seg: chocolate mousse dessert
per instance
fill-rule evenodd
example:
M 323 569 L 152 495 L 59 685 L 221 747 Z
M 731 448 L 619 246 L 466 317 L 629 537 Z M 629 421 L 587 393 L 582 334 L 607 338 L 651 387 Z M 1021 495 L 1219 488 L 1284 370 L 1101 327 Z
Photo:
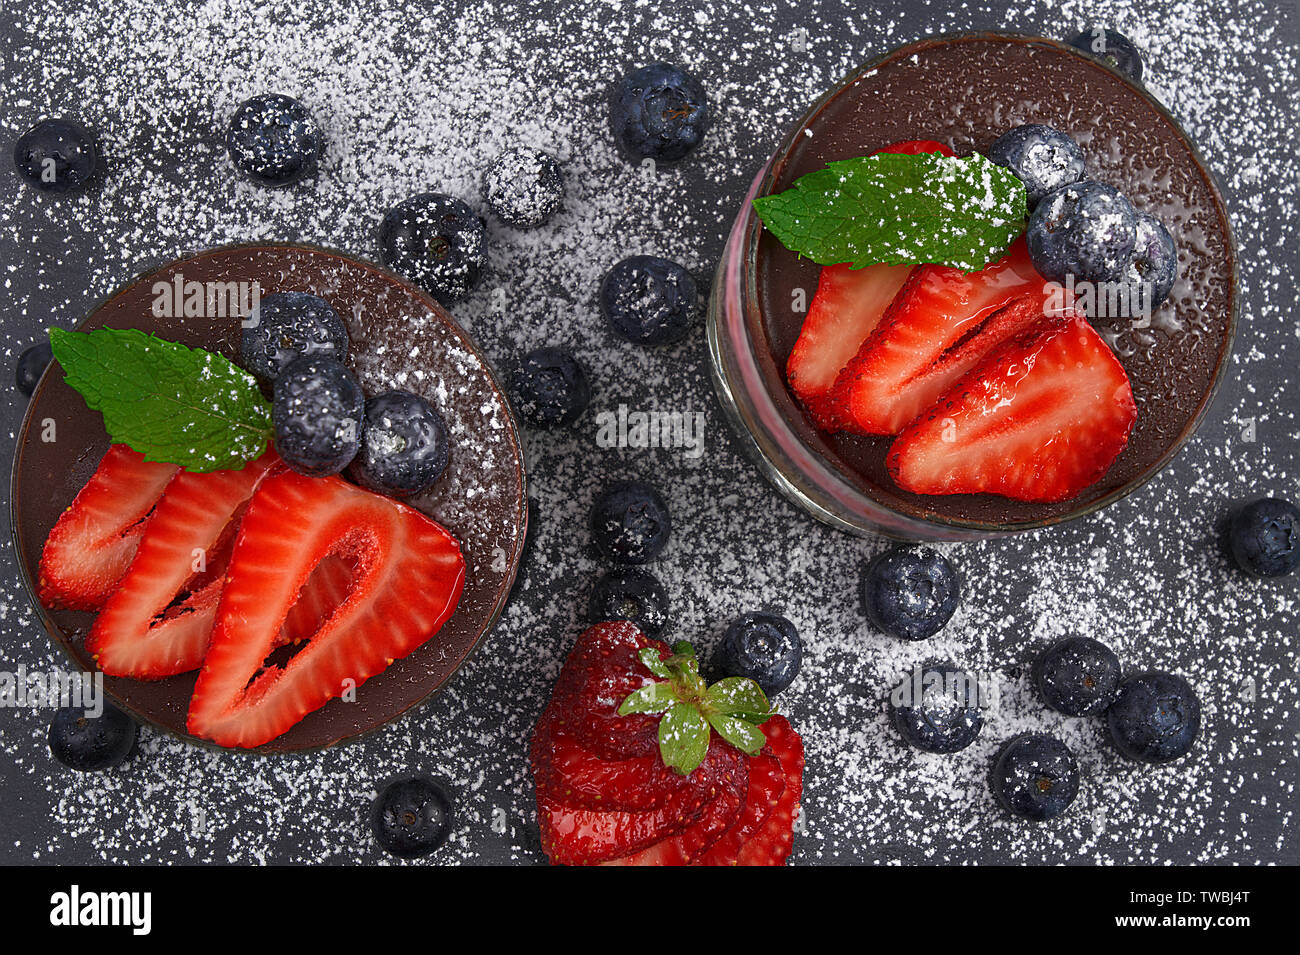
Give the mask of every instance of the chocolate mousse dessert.
M 1192 144 L 1167 112 L 1143 88 L 1091 57 L 1049 40 L 978 34 L 928 39 L 894 50 L 825 96 L 786 140 L 756 185 L 756 207 L 765 222 L 744 235 L 744 322 L 765 389 L 796 438 L 886 511 L 916 521 L 958 528 L 999 530 L 1041 525 L 1105 504 L 1142 483 L 1170 459 L 1204 414 L 1229 354 L 1236 307 L 1236 254 L 1221 196 Z M 1029 233 L 997 256 L 956 269 L 905 256 L 885 265 L 813 257 L 788 247 L 768 222 L 771 198 L 809 185 L 829 164 L 888 152 L 985 157 L 1022 178 Z M 1035 459 L 1019 466 L 1022 449 L 1009 439 L 987 447 L 964 447 L 965 432 L 939 433 L 975 389 L 991 390 L 989 363 L 1018 339 L 1036 356 L 1044 346 L 1022 341 L 1039 326 L 1031 315 L 1016 325 L 1006 296 L 955 323 L 948 340 L 934 342 L 934 355 L 898 357 L 915 346 L 915 299 L 947 281 L 963 286 L 956 299 L 1017 283 L 1036 294 L 1063 286 L 1122 368 L 1109 377 L 1128 381 L 1135 418 L 1112 413 L 1111 432 L 1088 464 Z M 1050 258 L 1069 253 L 1046 247 L 1071 213 L 1081 220 L 1092 214 L 1086 203 L 1112 203 L 1125 219 L 1113 261 L 1096 270 Z M 1146 309 L 1113 315 L 1078 296 L 1091 278 L 1123 283 L 1126 273 L 1156 290 Z M 928 413 L 932 434 L 909 437 L 908 426 L 939 394 L 943 407 Z M 1042 386 L 1059 394 L 1086 391 L 1092 384 L 1064 380 Z M 909 406 L 909 387 L 928 375 L 939 380 Z M 957 448 L 940 468 L 933 453 L 957 433 Z M 801 374 L 820 378 L 818 397 L 800 393 Z M 963 483 L 962 469 L 1010 472 Z M 1157 276 L 1145 249 L 1153 243 L 1164 271 Z M 990 336 L 980 360 L 962 354 Z M 804 354 L 830 340 L 840 353 Z M 1076 362 L 1058 337 L 1062 368 Z M 960 396 L 942 394 L 961 373 Z M 916 367 L 890 377 L 904 359 Z M 916 479 L 921 457 L 932 474 Z M 1074 481 L 1051 472 L 1075 468 Z M 828 408 L 835 390 L 838 412 Z
M 483 355 L 432 298 L 373 266 L 323 250 L 294 245 L 218 248 L 147 273 L 104 302 L 76 330 L 50 334 L 65 374 L 46 374 L 32 398 L 13 470 L 12 508 L 20 566 L 46 626 L 83 670 L 104 670 L 106 691 L 129 713 L 194 739 L 280 752 L 328 745 L 380 726 L 425 698 L 452 675 L 501 614 L 513 583 L 525 540 L 527 513 L 522 453 L 507 401 Z M 73 389 L 85 376 L 59 343 L 90 353 L 90 334 L 103 328 L 148 333 L 124 344 L 200 357 L 265 390 L 267 407 L 274 378 L 275 419 L 238 460 L 217 460 L 179 472 L 166 456 L 142 455 L 109 438 L 114 423 L 87 407 L 92 390 Z M 275 602 L 277 586 L 265 567 L 293 575 L 295 562 L 320 561 L 292 605 L 274 652 L 256 668 L 247 701 L 197 721 L 196 671 L 208 636 L 191 622 L 216 618 L 213 642 L 224 626 L 212 571 L 226 560 L 224 601 L 240 589 L 251 613 Z M 151 606 L 145 561 L 126 553 L 112 574 L 131 568 L 119 584 L 104 575 L 111 549 L 164 549 L 197 529 L 175 517 L 182 512 L 216 511 L 213 501 L 224 501 L 231 523 L 205 555 L 207 565 Z M 312 428 L 329 412 L 329 375 L 340 377 L 357 413 L 335 461 L 323 461 Z M 306 660 L 314 631 L 328 632 L 335 604 L 374 602 L 372 619 L 351 622 L 352 642 Z M 113 507 L 125 514 L 122 528 L 91 554 L 76 541 L 80 511 L 104 523 Z M 276 679 L 296 694 L 320 692 L 306 713 L 256 714 L 258 703 L 274 697 Z M 300 428 L 281 404 L 289 380 L 305 382 Z M 398 624 L 421 617 L 421 601 L 428 602 L 425 630 L 403 638 Z M 227 725 L 248 701 L 253 730 Z M 364 568 L 376 569 L 399 588 L 408 580 L 422 592 L 402 593 Z M 175 560 L 158 562 L 160 576 L 177 572 Z M 129 527 L 131 506 L 150 518 Z M 341 681 L 318 663 L 341 665 Z M 200 688 L 213 665 L 211 654 L 199 677 Z

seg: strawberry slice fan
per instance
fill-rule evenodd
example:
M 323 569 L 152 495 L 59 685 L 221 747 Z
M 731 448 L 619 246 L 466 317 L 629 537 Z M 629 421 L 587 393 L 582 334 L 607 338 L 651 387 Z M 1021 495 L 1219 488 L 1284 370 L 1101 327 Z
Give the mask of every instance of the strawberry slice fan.
M 685 776 L 666 767 L 658 750 L 658 716 L 642 714 L 618 715 L 620 702 L 652 679 L 637 653 L 650 646 L 666 659 L 673 653 L 666 644 L 646 637 L 635 625 L 624 621 L 596 625 L 581 635 L 566 661 L 533 736 L 530 757 L 537 793 L 539 826 L 545 853 L 556 864 L 675 865 L 781 865 L 791 852 L 794 819 L 802 789 L 803 752 L 801 740 L 782 716 L 773 716 L 761 725 L 767 742 L 757 756 L 748 756 L 713 733 L 701 765 Z
M 286 470 L 265 478 L 248 504 L 231 557 L 208 648 L 195 688 L 188 716 L 189 731 L 224 746 L 255 747 L 279 736 L 308 714 L 374 676 L 430 639 L 454 611 L 464 586 L 465 563 L 456 541 L 440 526 L 416 510 L 333 477 L 311 478 Z M 298 651 L 282 662 L 272 658 L 287 640 L 301 640 Z M 327 611 L 339 583 L 346 578 L 346 594 Z M 318 591 L 304 602 L 305 589 Z M 313 633 L 302 641 L 303 626 Z
M 144 456 L 123 445 L 112 445 L 105 454 L 93 475 L 55 524 L 44 545 L 38 569 L 38 589 L 41 602 L 47 606 L 95 612 L 103 606 L 129 566 L 142 537 L 146 520 L 179 469 L 176 465 L 144 461 Z

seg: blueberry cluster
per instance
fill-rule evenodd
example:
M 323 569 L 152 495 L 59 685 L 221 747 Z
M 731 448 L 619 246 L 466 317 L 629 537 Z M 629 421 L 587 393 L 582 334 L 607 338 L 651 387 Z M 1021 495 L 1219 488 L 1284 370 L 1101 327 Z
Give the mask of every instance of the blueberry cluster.
M 672 523 L 667 503 L 654 487 L 642 481 L 626 480 L 612 483 L 595 498 L 590 515 L 590 532 L 594 548 L 605 559 L 624 566 L 608 572 L 596 581 L 589 600 L 589 617 L 593 623 L 611 620 L 631 620 L 650 636 L 659 637 L 668 625 L 668 600 L 666 591 L 656 577 L 638 566 L 656 560 L 670 539 Z
M 410 392 L 392 391 L 367 398 L 345 362 L 349 348 L 346 325 L 327 300 L 308 292 L 290 291 L 264 295 L 241 330 L 240 353 L 243 366 L 271 384 L 274 437 L 277 453 L 293 470 L 312 476 L 327 476 L 346 470 L 357 483 L 380 493 L 403 498 L 420 493 L 432 486 L 447 468 L 450 450 L 448 430 L 441 415 L 427 400 Z
M 1167 298 L 1178 275 L 1177 249 L 1169 231 L 1154 215 L 1135 209 L 1130 201 L 1112 186 L 1085 178 L 1085 160 L 1081 147 L 1066 134 L 1042 124 L 1024 124 L 1007 131 L 988 148 L 987 158 L 1013 172 L 1025 185 L 1030 212 L 1025 237 L 1034 266 L 1048 280 L 1065 283 L 1071 276 L 1075 282 L 1112 283 L 1125 298 L 1132 314 L 1153 310 Z

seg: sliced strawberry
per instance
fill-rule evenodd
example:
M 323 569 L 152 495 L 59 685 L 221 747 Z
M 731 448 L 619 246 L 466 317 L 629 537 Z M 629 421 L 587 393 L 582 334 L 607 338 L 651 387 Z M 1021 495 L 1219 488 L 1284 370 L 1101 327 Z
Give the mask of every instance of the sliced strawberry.
M 144 456 L 123 445 L 113 445 L 107 451 L 94 474 L 59 518 L 45 542 L 38 570 L 40 599 L 47 606 L 83 610 L 99 610 L 126 571 L 139 543 L 145 520 L 161 496 L 165 487 L 179 469 L 175 465 L 144 461 Z
M 326 556 L 312 573 L 289 612 L 281 631 L 280 643 L 285 645 L 300 643 L 314 635 L 328 616 L 346 598 L 355 575 L 355 562 L 334 556 Z
M 671 653 L 667 645 L 647 637 L 630 621 L 613 621 L 590 628 L 580 636 L 565 662 L 554 688 L 550 708 L 556 714 L 557 726 L 571 735 L 593 754 L 606 759 L 621 759 L 658 754 L 658 717 L 642 714 L 619 716 L 616 710 L 625 698 L 647 682 L 650 676 L 636 656 L 643 647 L 654 646 L 665 658 Z
M 570 865 L 591 865 L 620 859 L 667 840 L 691 826 L 702 810 L 697 810 L 693 816 L 682 816 L 669 807 L 641 812 L 602 811 L 565 806 L 538 795 L 539 810 L 538 819 L 543 850 L 553 864 Z
M 794 820 L 802 793 L 804 757 L 802 740 L 784 717 L 778 715 L 770 718 L 762 727 L 767 738 L 764 754 L 773 756 L 779 761 L 785 777 L 785 786 L 771 812 L 766 816 L 759 831 L 742 846 L 737 857 L 736 864 L 746 866 L 776 866 L 784 864 L 792 849 Z
M 240 514 L 263 476 L 280 463 L 273 449 L 241 469 L 199 473 L 181 471 L 170 481 L 143 532 L 132 564 L 94 623 L 85 645 L 105 674 L 156 680 L 198 668 L 203 660 L 224 581 L 225 571 Z
M 709 850 L 696 859 L 698 865 L 736 865 L 743 846 L 759 832 L 768 816 L 773 812 L 786 785 L 784 771 L 778 759 L 770 755 L 760 754 L 749 759 L 749 784 L 743 812 L 732 825 Z
M 586 749 L 572 736 L 554 728 L 554 711 L 539 723 L 531 748 L 532 767 L 538 792 L 558 803 L 573 807 L 606 810 L 646 811 L 670 805 L 683 815 L 694 815 L 715 795 L 720 787 L 732 785 L 743 770 L 742 756 L 737 750 L 714 737 L 702 764 L 688 775 L 681 775 L 666 767 L 659 753 L 619 760 L 602 759 Z
M 247 508 L 230 561 L 208 652 L 195 687 L 187 721 L 190 731 L 225 746 L 254 747 L 281 735 L 308 713 L 385 669 L 393 660 L 407 655 L 434 635 L 456 607 L 464 584 L 465 563 L 455 540 L 436 523 L 411 508 L 334 478 L 311 478 L 287 470 L 264 479 Z M 289 611 L 318 564 L 329 555 L 355 562 L 356 573 L 345 599 L 286 664 L 267 663 L 282 638 Z
M 710 852 L 716 842 L 735 827 L 745 807 L 746 789 L 742 781 L 741 785 L 722 787 L 693 823 L 676 835 L 661 841 L 635 854 L 612 860 L 607 864 L 625 866 L 680 866 L 692 864 Z
M 790 387 L 819 428 L 832 431 L 840 427 L 831 398 L 831 391 L 840 373 L 856 355 L 912 272 L 913 266 L 877 264 L 854 270 L 849 264 L 824 266 L 820 273 L 817 290 L 801 328 L 800 334 L 787 360 L 786 371 Z M 931 152 L 952 156 L 951 150 L 937 142 L 919 140 L 893 144 L 878 152 L 915 154 Z
M 1128 377 L 1107 345 L 1084 318 L 1073 315 L 1056 319 L 1005 344 L 957 383 L 894 441 L 885 460 L 892 477 L 905 490 L 926 494 L 992 493 L 1019 500 L 1049 502 L 1071 499 L 1100 478 L 1123 449 L 1137 415 Z
M 1013 333 L 1016 324 L 986 321 L 1006 305 L 1027 293 L 1036 293 L 1041 303 L 1045 281 L 1034 271 L 1023 237 L 1017 240 L 1003 258 L 979 271 L 968 273 L 951 267 L 928 265 L 916 268 L 869 337 L 839 375 L 832 390 L 833 413 L 846 429 L 866 434 L 896 434 L 926 408 L 961 371 Z
M 840 427 L 831 400 L 831 390 L 839 374 L 856 355 L 912 272 L 912 266 L 878 264 L 855 270 L 847 264 L 822 267 L 817 291 L 786 365 L 787 379 L 792 390 L 819 428 L 831 431 Z

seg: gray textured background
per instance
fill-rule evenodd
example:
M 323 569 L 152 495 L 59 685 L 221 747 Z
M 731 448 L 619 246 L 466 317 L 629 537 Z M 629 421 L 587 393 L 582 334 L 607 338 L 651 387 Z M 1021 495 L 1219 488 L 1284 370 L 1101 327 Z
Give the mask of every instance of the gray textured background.
M 550 147 L 567 162 L 570 204 L 554 223 L 527 235 L 492 226 L 492 268 L 481 289 L 454 312 L 502 367 L 521 349 L 555 341 L 579 350 L 597 382 L 593 409 L 570 431 L 526 438 L 540 518 L 537 545 L 508 614 L 446 691 L 379 734 L 332 752 L 268 759 L 198 750 L 147 730 L 131 764 L 98 776 L 76 776 L 51 762 L 44 740 L 48 712 L 0 712 L 0 860 L 14 862 L 380 862 L 363 820 L 370 796 L 386 777 L 417 770 L 444 778 L 457 794 L 457 831 L 436 862 L 538 862 L 525 741 L 581 620 L 589 583 L 601 570 L 583 530 L 590 499 L 611 476 L 641 475 L 661 486 L 675 511 L 676 535 L 657 571 L 674 599 L 674 634 L 707 649 L 736 612 L 772 605 L 799 624 L 807 647 L 804 674 L 779 701 L 808 744 L 805 809 L 794 862 L 1300 862 L 1293 805 L 1297 774 L 1297 580 L 1251 583 L 1227 566 L 1215 544 L 1215 523 L 1232 501 L 1272 492 L 1297 497 L 1296 161 L 1293 153 L 1298 23 L 1294 4 L 1133 3 L 1047 4 L 752 4 L 464 6 L 371 1 L 346 10 L 320 2 L 262 5 L 246 0 L 167 7 L 127 0 L 74 11 L 18 0 L 0 13 L 0 315 L 9 362 L 51 322 L 76 322 L 99 298 L 151 264 L 214 244 L 259 238 L 302 239 L 373 257 L 373 229 L 386 206 L 424 187 L 475 197 L 478 169 L 512 136 Z M 928 32 L 992 27 L 1065 38 L 1092 22 L 1116 25 L 1149 52 L 1149 84 L 1188 128 L 1222 179 L 1242 252 L 1243 321 L 1228 378 L 1201 432 L 1171 467 L 1137 494 L 1090 520 L 1023 538 L 946 549 L 967 580 L 963 604 L 946 631 L 925 647 L 900 647 L 868 629 L 853 594 L 860 563 L 883 544 L 844 537 L 814 524 L 777 497 L 738 450 L 711 395 L 702 328 L 675 349 L 645 352 L 616 341 L 592 304 L 600 273 L 632 250 L 673 255 L 707 276 L 752 173 L 804 106 L 858 62 Z M 1157 771 L 1120 762 L 1093 723 L 1048 714 L 1024 683 L 1024 667 L 1046 639 L 1078 631 L 1108 641 L 1130 665 L 1164 666 L 1190 676 L 1206 703 L 1206 732 L 1191 758 Z M 696 158 L 647 182 L 613 156 L 604 124 L 602 90 L 621 69 L 654 58 L 680 59 L 701 75 L 718 105 L 717 128 Z M 266 87 L 297 93 L 317 112 L 331 140 L 320 178 L 287 194 L 269 195 L 236 182 L 220 146 L 220 120 L 242 97 Z M 963 754 L 938 759 L 906 752 L 886 725 L 880 700 L 903 669 L 936 655 L 991 674 L 1004 690 L 979 742 Z M 983 775 L 997 742 L 1026 728 L 1058 731 L 1080 755 L 1084 790 L 1070 813 L 1045 828 L 1006 820 L 988 798 Z M 7 155 L 17 133 L 45 114 L 79 115 L 105 135 L 108 177 L 91 195 L 65 201 L 35 196 L 19 184 Z M 597 448 L 594 413 L 619 406 L 706 412 L 705 454 Z M 0 633 L 4 669 L 46 670 L 60 663 L 27 609 L 6 537 L 0 556 Z M 24 402 L 12 389 L 2 397 L 6 462 Z

